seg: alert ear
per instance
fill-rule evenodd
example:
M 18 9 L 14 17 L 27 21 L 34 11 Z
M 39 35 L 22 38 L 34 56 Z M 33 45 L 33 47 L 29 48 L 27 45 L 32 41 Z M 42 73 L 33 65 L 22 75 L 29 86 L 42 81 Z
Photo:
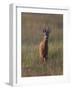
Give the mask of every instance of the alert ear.
M 43 33 L 46 32 L 45 28 L 44 30 L 43 28 Z

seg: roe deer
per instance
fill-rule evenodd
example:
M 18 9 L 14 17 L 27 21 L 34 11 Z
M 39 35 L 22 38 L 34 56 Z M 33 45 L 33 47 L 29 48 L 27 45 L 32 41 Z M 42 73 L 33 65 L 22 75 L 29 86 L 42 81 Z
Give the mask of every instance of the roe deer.
M 50 31 L 49 27 L 47 30 L 46 27 L 43 31 L 44 36 L 42 41 L 40 42 L 39 49 L 40 59 L 42 63 L 46 62 L 48 58 L 48 40 Z

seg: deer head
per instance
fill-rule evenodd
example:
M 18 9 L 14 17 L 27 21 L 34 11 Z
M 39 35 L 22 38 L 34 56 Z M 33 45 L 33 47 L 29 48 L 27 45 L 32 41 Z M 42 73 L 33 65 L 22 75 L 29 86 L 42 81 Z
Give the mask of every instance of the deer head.
M 47 41 L 49 36 L 50 31 L 49 26 L 48 28 L 45 28 L 43 29 L 44 37 Z

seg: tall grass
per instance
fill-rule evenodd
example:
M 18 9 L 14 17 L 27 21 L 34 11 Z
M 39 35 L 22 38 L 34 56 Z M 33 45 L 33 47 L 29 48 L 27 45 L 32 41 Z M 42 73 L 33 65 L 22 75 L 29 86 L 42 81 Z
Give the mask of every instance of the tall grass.
M 62 25 L 63 21 L 61 20 L 63 20 L 62 15 L 46 15 L 32 14 L 28 14 L 22 13 L 22 40 L 21 55 L 22 59 L 21 61 L 21 65 L 22 77 L 27 76 L 40 76 L 55 75 L 62 75 L 63 73 L 63 29 Z M 49 46 L 48 53 L 48 59 L 46 64 L 42 64 L 40 63 L 39 50 L 39 44 L 43 38 L 42 29 L 40 28 L 44 23 L 48 24 L 50 26 L 51 30 L 50 37 L 49 35 L 48 48 Z

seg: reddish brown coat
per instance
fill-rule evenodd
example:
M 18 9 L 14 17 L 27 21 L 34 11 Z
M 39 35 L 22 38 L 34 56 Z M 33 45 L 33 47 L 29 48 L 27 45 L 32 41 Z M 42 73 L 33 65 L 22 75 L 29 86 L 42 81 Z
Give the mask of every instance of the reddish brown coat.
M 46 61 L 48 57 L 48 40 L 45 40 L 45 39 L 40 43 L 39 47 L 39 51 L 40 57 L 41 62 L 46 62 Z

